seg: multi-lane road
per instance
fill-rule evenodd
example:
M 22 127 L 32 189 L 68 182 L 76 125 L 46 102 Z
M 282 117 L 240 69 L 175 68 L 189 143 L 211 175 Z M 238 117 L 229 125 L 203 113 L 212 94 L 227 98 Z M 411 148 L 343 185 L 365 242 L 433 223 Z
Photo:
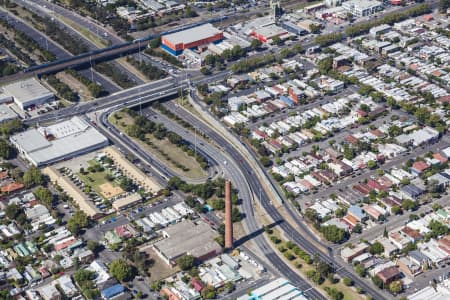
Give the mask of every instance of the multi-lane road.
M 333 266 L 338 274 L 343 277 L 349 277 L 360 287 L 375 299 L 387 299 L 391 296 L 377 289 L 367 280 L 361 279 L 343 265 L 338 262 L 328 253 L 319 247 L 307 237 L 298 232 L 290 223 L 286 222 L 276 207 L 272 203 L 272 195 L 260 187 L 263 185 L 245 156 L 225 138 L 212 128 L 210 124 L 205 123 L 179 107 L 172 104 L 169 108 L 204 133 L 220 147 L 222 151 L 213 148 L 205 141 L 204 151 L 218 164 L 222 164 L 226 175 L 232 180 L 233 184 L 239 191 L 239 196 L 243 199 L 242 210 L 246 215 L 244 222 L 250 238 L 252 239 L 266 258 L 273 263 L 281 273 L 292 281 L 300 288 L 307 291 L 307 295 L 314 299 L 324 299 L 322 295 L 288 266 L 272 249 L 262 234 L 261 227 L 258 223 L 254 214 L 254 206 L 259 204 L 279 227 L 295 242 L 311 254 L 318 254 L 321 259 Z M 115 142 L 126 145 L 133 152 L 137 153 L 146 161 L 154 165 L 164 180 L 173 175 L 172 170 L 167 170 L 164 166 L 158 165 L 130 139 L 125 138 L 108 124 L 107 117 L 110 113 L 126 106 L 137 105 L 141 102 L 155 101 L 170 95 L 175 95 L 179 89 L 187 87 L 187 82 L 178 80 L 178 78 L 169 78 L 156 82 L 146 84 L 116 93 L 89 103 L 81 103 L 73 107 L 61 110 L 51 115 L 46 115 L 27 120 L 28 123 L 44 122 L 87 113 L 98 110 L 99 122 L 106 128 L 101 129 Z M 225 78 L 228 74 L 224 72 L 217 75 L 203 78 L 195 83 L 210 82 Z M 309 230 L 304 231 L 305 226 L 295 213 L 291 213 L 296 225 L 303 229 L 302 232 L 308 234 Z M 437 1 L 430 1 L 432 5 Z M 186 135 L 187 140 L 192 138 Z
M 256 244 L 268 261 L 272 262 L 274 267 L 282 274 L 291 280 L 297 286 L 304 291 L 312 299 L 324 299 L 326 298 L 322 295 L 307 282 L 291 269 L 274 251 L 263 236 L 263 230 L 255 218 L 253 204 L 253 193 L 247 181 L 247 176 L 242 172 L 238 161 L 210 145 L 200 137 L 198 137 L 199 141 L 198 148 L 202 151 L 207 154 L 214 163 L 221 166 L 224 171 L 224 176 L 232 180 L 233 186 L 239 190 L 239 196 L 243 201 L 242 207 L 245 214 L 244 222 L 250 239 Z M 107 110 L 100 114 L 99 118 L 101 131 L 118 144 L 129 149 L 140 157 L 157 171 L 165 180 L 176 175 L 169 169 L 154 160 L 133 141 L 120 133 L 117 129 L 113 128 L 108 121 L 108 117 L 112 112 L 127 106 L 136 106 L 137 102 L 127 102 L 129 103 L 119 105 Z M 194 143 L 192 135 L 186 134 L 185 129 L 172 123 L 170 129 L 177 133 L 190 142 Z M 162 96 L 157 93 L 148 96 L 148 101 L 159 100 Z M 206 125 L 202 124 L 198 129 L 203 130 Z
M 273 204 L 272 199 L 266 191 L 261 187 L 263 183 L 260 182 L 258 177 L 254 172 L 253 168 L 242 153 L 238 150 L 227 140 L 213 128 L 208 124 L 206 124 L 192 115 L 187 113 L 182 108 L 178 107 L 172 103 L 167 106 L 180 117 L 184 119 L 191 124 L 193 124 L 203 132 L 223 149 L 234 161 L 238 163 L 240 168 L 245 175 L 245 178 L 251 190 L 257 197 L 261 206 L 271 218 L 293 241 L 299 245 L 306 251 L 312 255 L 317 254 L 324 261 L 330 264 L 335 269 L 336 273 L 343 277 L 350 277 L 355 283 L 355 285 L 360 287 L 375 299 L 389 299 L 391 296 L 377 289 L 370 281 L 362 279 L 355 274 L 351 272 L 344 266 L 335 261 L 331 253 L 325 253 L 320 249 L 308 238 L 299 233 L 292 225 L 284 220 L 284 218 Z M 302 232 L 307 233 L 310 231 L 304 228 L 305 224 L 297 220 L 296 225 L 303 228 Z M 253 207 L 249 207 L 247 210 L 253 212 Z M 257 205 L 257 203 L 248 203 L 251 205 Z

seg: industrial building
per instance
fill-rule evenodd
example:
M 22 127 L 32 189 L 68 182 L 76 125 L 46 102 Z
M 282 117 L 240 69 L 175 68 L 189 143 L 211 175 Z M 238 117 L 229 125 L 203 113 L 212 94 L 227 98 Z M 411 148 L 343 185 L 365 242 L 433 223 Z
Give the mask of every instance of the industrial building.
M 0 104 L 0 123 L 9 121 L 17 118 L 18 117 L 17 115 L 8 105 L 4 104 Z
M 47 103 L 55 99 L 55 95 L 49 90 L 41 84 L 36 78 L 30 78 L 25 80 L 13 83 L 3 86 L 3 90 L 5 95 L 10 95 L 19 108 L 23 110 Z
M 170 266 L 175 266 L 177 262 L 177 259 L 186 254 L 191 255 L 197 260 L 200 261 L 206 260 L 216 256 L 222 252 L 222 247 L 214 240 L 218 234 L 207 224 L 203 222 L 195 223 L 189 220 L 186 220 L 170 226 L 163 230 L 163 234 L 166 238 L 153 244 L 153 247 L 157 254 Z
M 172 55 L 177 56 L 181 54 L 186 49 L 190 49 L 221 41 L 224 37 L 222 31 L 216 28 L 212 24 L 208 23 L 185 30 L 170 34 L 162 36 L 161 40 L 162 44 L 162 48 Z
M 351 0 L 342 3 L 342 7 L 347 11 L 353 15 L 357 17 L 363 17 L 372 15 L 379 11 L 383 10 L 383 5 L 380 1 L 372 0 Z
M 250 35 L 264 43 L 271 42 L 273 38 L 277 37 L 282 38 L 286 38 L 290 36 L 289 31 L 277 25 L 274 18 L 269 16 L 254 19 L 249 22 L 244 26 L 243 31 L 248 35 Z
M 287 280 L 283 278 L 278 278 L 252 291 L 247 294 L 236 299 L 239 300 L 244 300 L 281 299 L 286 299 L 307 300 L 307 299 L 300 290 L 293 285 Z
M 133 193 L 133 194 L 126 196 L 117 200 L 113 202 L 112 206 L 116 211 L 120 211 L 130 207 L 141 201 L 142 201 L 142 196 L 138 193 Z
M 36 166 L 41 166 L 50 164 L 62 160 L 86 153 L 108 145 L 107 138 L 81 118 L 77 116 L 68 120 L 45 127 L 32 128 L 26 131 L 14 135 L 10 137 L 10 141 L 18 150 L 21 155 L 31 163 Z

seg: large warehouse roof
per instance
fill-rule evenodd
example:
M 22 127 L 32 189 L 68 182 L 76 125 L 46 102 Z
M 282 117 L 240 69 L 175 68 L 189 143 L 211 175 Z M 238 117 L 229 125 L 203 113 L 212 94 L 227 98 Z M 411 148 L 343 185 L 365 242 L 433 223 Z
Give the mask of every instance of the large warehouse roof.
M 162 36 L 165 39 L 175 45 L 180 43 L 187 44 L 192 43 L 196 41 L 206 39 L 217 34 L 222 32 L 216 28 L 212 24 L 208 23 L 193 28 L 174 33 Z
M 15 102 L 24 103 L 32 99 L 44 97 L 52 97 L 54 94 L 41 84 L 36 78 L 30 78 L 25 80 L 17 82 L 12 83 L 4 86 L 3 89 L 6 94 L 13 96 Z
M 25 154 L 28 159 L 34 164 L 38 166 L 54 162 L 58 160 L 69 158 L 73 156 L 108 144 L 108 139 L 85 121 L 78 117 L 73 117 L 72 119 L 47 127 L 42 127 L 38 129 L 31 129 L 27 131 L 19 133 L 10 137 L 11 142 L 16 145 L 21 152 Z
M 182 255 L 187 253 L 196 257 L 200 257 L 212 251 L 221 249 L 220 245 L 213 239 L 217 236 L 217 233 L 213 230 L 205 223 L 201 222 L 196 225 L 192 221 L 186 220 L 171 226 L 164 230 L 165 234 L 168 238 L 155 243 L 154 247 L 158 249 L 164 256 L 170 260 L 176 259 Z

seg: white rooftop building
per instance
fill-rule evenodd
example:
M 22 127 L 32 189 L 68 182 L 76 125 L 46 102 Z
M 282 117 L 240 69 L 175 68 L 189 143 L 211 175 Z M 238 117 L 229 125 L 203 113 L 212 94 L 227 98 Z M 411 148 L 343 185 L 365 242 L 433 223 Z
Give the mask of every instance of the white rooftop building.
M 346 10 L 352 14 L 357 17 L 362 17 L 369 16 L 383 9 L 383 6 L 381 2 L 374 0 L 351 0 L 342 3 L 342 7 Z
M 95 150 L 108 145 L 108 139 L 90 125 L 84 120 L 79 117 L 74 117 L 68 120 L 46 127 L 41 127 L 37 129 L 33 128 L 23 132 L 14 135 L 10 137 L 11 143 L 17 148 L 21 155 L 31 162 L 34 166 L 40 166 L 50 164 L 63 159 L 68 159 L 81 154 Z
M 52 101 L 55 97 L 53 93 L 41 84 L 38 80 L 34 78 L 30 78 L 22 81 L 12 83 L 4 86 L 3 89 L 6 94 L 11 96 L 16 104 L 23 110 L 35 106 L 41 105 L 48 102 Z

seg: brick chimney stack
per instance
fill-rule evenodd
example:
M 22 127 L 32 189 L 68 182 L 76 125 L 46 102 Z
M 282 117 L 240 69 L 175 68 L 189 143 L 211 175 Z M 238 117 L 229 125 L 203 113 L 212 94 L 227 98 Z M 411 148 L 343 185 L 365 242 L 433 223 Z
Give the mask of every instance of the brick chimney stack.
M 233 232 L 232 215 L 232 211 L 231 190 L 231 182 L 228 180 L 226 180 L 225 185 L 225 248 L 228 249 L 232 249 L 233 247 Z

